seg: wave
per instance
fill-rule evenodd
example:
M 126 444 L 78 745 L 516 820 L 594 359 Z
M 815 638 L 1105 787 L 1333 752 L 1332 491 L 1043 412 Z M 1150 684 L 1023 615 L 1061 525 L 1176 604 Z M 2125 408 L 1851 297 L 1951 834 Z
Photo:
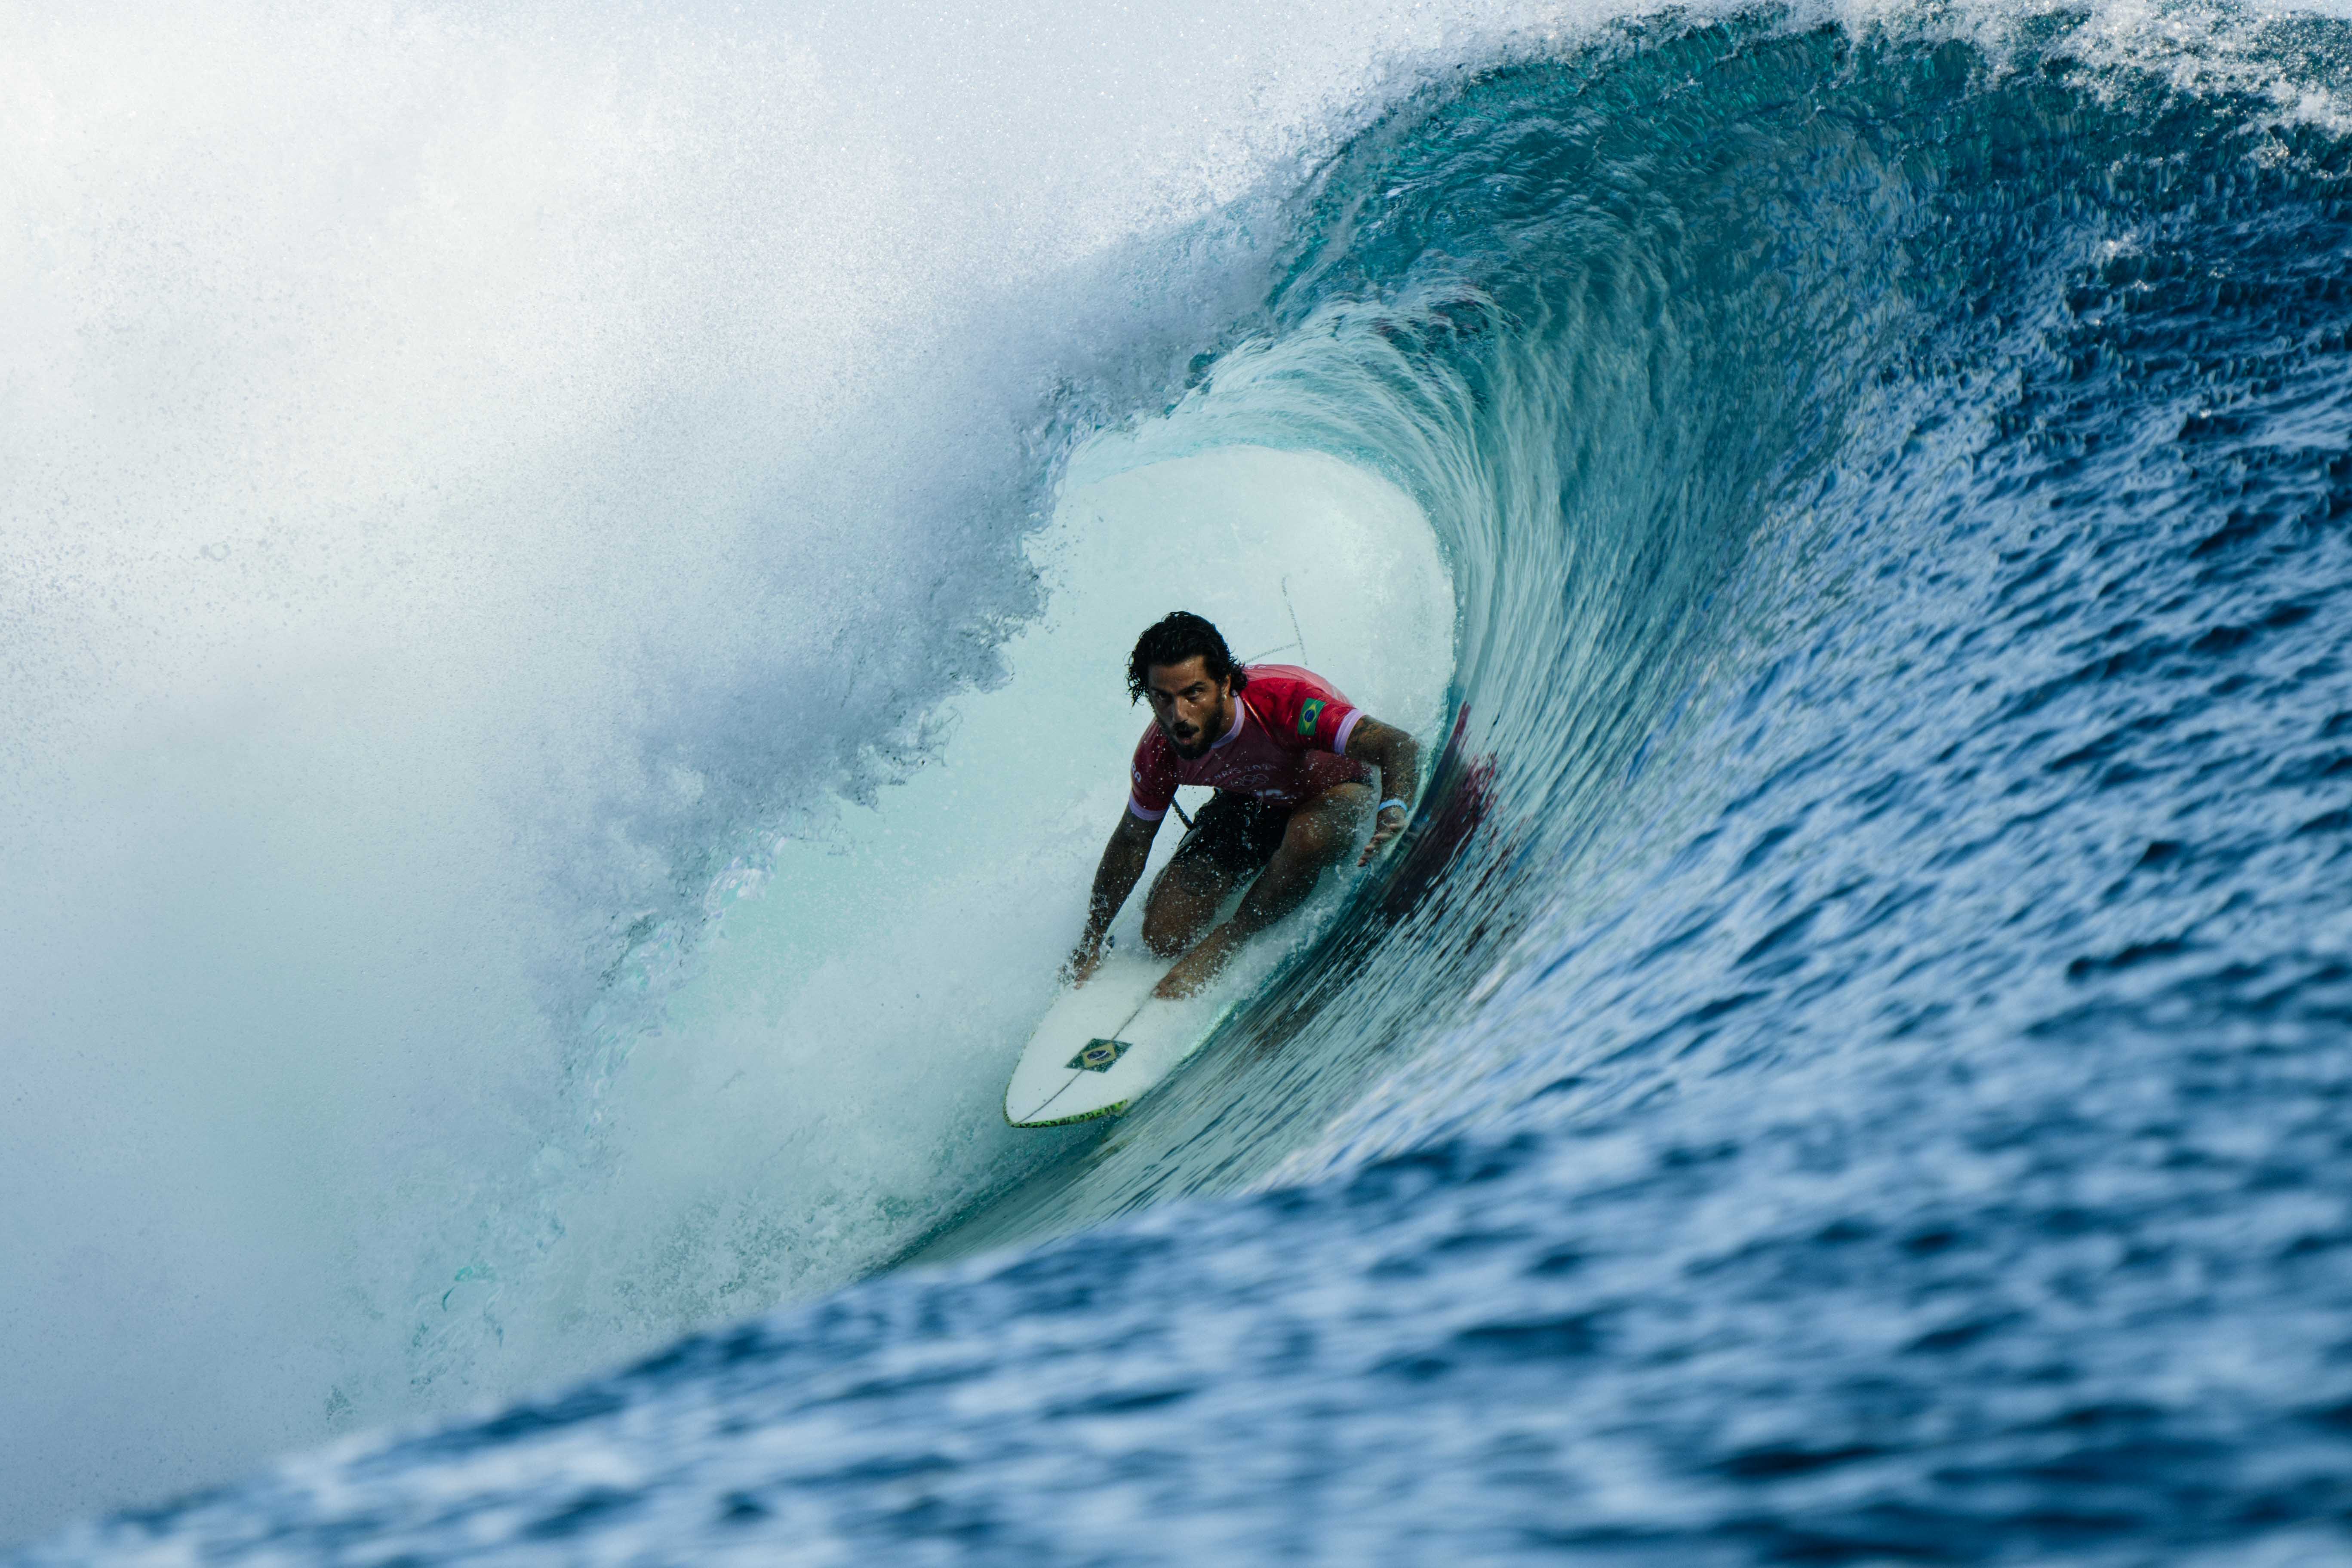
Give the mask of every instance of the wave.
M 1076 1172 L 1057 1172 L 926 1257 L 1121 1213 L 1139 1196 L 1298 1181 L 1514 1115 L 1548 1093 L 1585 1110 L 1684 1080 L 1680 1055 L 1765 1052 L 1772 993 L 1724 988 L 1680 971 L 1645 998 L 1651 1022 L 1615 1022 L 1601 1073 L 1549 1039 L 1556 977 L 1601 931 L 1650 931 L 1663 953 L 1718 926 L 1717 899 L 1688 886 L 1636 894 L 1669 851 L 1688 860 L 1740 809 L 1790 810 L 1746 764 L 1795 709 L 1789 660 L 1852 662 L 1902 614 L 1911 657 L 1961 638 L 1968 681 L 2025 654 L 1964 627 L 1984 580 L 1960 569 L 2008 520 L 2115 485 L 2162 439 L 2202 433 L 2217 405 L 2275 401 L 2293 415 L 2301 505 L 2326 512 L 2341 415 L 2331 340 L 2341 142 L 2306 116 L 2326 68 L 2238 90 L 2152 68 L 2083 17 L 2042 17 L 1990 47 L 1931 23 L 1863 29 L 1775 12 L 1725 25 L 1628 25 L 1569 58 L 1502 68 L 1397 112 L 1323 170 L 1305 195 L 1302 236 L 1254 337 L 1229 351 L 1169 423 L 1172 438 L 1279 441 L 1342 455 L 1395 481 L 1432 520 L 1461 596 L 1450 739 L 1420 858 L 1234 1030 L 1279 1050 L 1271 1065 L 1198 1075 Z M 1873 686 L 1891 710 L 1860 721 L 1872 743 L 1957 744 L 1980 709 L 1895 722 L 1923 678 L 1890 672 Z M 2307 21 L 2254 29 L 2272 56 L 2334 35 Z M 2213 347 L 2219 300 L 2251 309 L 2235 358 Z M 1822 754 L 1875 776 L 1860 737 L 1808 733 Z M 1800 828 L 1785 820 L 1756 831 L 1751 873 Z M 2287 246 L 2259 275 L 2239 226 Z M 1794 941 L 1823 915 L 1814 909 L 1757 952 Z M 2202 520 L 2209 500 L 2168 502 Z
M 428 1554 L 446 1546 L 447 1487 L 479 1487 L 520 1532 L 593 1490 L 562 1444 L 640 1466 L 609 1540 L 751 1542 L 782 1505 L 728 1513 L 744 1443 L 667 1423 L 698 1399 L 787 1439 L 829 1419 L 794 1389 L 892 1354 L 959 1356 L 989 1388 L 1038 1375 L 1106 1397 L 1130 1380 L 1099 1335 L 1062 1336 L 1021 1368 L 990 1323 L 1055 1324 L 1070 1288 L 1138 1335 L 1157 1312 L 1357 1344 L 1235 1370 L 1171 1350 L 1166 1445 L 1206 1454 L 1224 1396 L 1254 1403 L 1287 1452 L 1436 1406 L 1531 1422 L 1572 1383 L 1613 1411 L 1655 1494 L 1595 1502 L 1578 1537 L 1467 1438 L 1426 1456 L 1470 1517 L 1538 1534 L 1745 1559 L 1805 1539 L 2051 1550 L 2031 1448 L 2108 1440 L 2066 1410 L 2134 1406 L 2144 1468 L 2100 1540 L 2168 1539 L 2210 1451 L 2306 1453 L 2302 1394 L 2155 1400 L 2095 1347 L 2116 1334 L 2178 1371 L 2218 1300 L 2270 1326 L 2307 1384 L 2331 1387 L 2312 1325 L 2336 1268 L 2304 1209 L 2326 1204 L 2324 1106 L 2342 1079 L 2341 856 L 2347 384 L 2342 23 L 2208 11 L 1657 16 L 1550 40 L 1531 30 L 1421 73 L 1307 176 L 1065 276 L 1069 319 L 1003 353 L 1037 395 L 1002 399 L 1021 461 L 945 501 L 916 495 L 877 559 L 902 571 L 966 504 L 992 520 L 800 661 L 686 688 L 647 731 L 633 841 L 669 857 L 600 954 L 600 989 L 562 993 L 555 1114 L 525 1116 L 531 1172 L 468 1204 L 369 1305 L 402 1325 L 382 1386 L 508 1389 L 904 1260 L 933 1262 L 1110 1221 L 1179 1196 L 1277 1194 L 1139 1220 L 1018 1260 L 892 1276 L 725 1341 L 695 1341 L 547 1415 L 396 1447 L 84 1538 L 73 1550 L 339 1529 L 335 1466 L 372 1465 L 370 1540 Z M 994 1124 L 993 1093 L 1076 905 L 1127 716 L 1050 752 L 1024 740 L 1028 715 L 1083 709 L 1141 600 L 1197 575 L 1217 615 L 1307 643 L 1349 689 L 1444 741 L 1415 837 L 1382 875 L 1338 890 L 1192 1068 L 1111 1131 L 1019 1138 Z M 907 1543 L 922 1521 L 862 1510 L 927 1434 L 961 1433 L 948 1489 L 1014 1500 L 1044 1484 L 1020 1465 L 1117 1405 L 1020 1405 L 1007 1434 L 893 1385 L 857 1393 L 875 1468 L 775 1482 L 835 1535 Z M 2185 1211 L 2243 1217 L 2196 1256 L 2243 1289 L 2144 1279 L 2139 1299 L 2058 1312 L 2079 1236 L 2156 1257 Z M 736 742 L 761 720 L 737 706 L 929 617 L 956 626 L 964 660 L 937 671 L 929 637 L 817 686 L 835 720 L 809 754 Z M 1642 1414 L 1656 1356 L 1695 1356 L 1718 1330 L 1786 1384 L 1695 1373 L 1723 1421 Z M 1933 1422 L 1965 1376 L 2011 1394 L 1953 1417 L 2015 1505 L 1936 1490 Z M 1223 1540 L 1189 1498 L 1281 1535 L 1297 1490 L 1233 1496 L 1186 1468 L 1171 1542 Z M 1910 1360 L 1816 1358 L 1808 1313 L 1948 1340 Z M 1885 1459 L 1853 1509 L 1795 1489 L 1823 1451 Z M 790 609 L 860 591 L 855 529 Z M 872 813 L 829 819 L 806 782 L 849 775 Z M 1374 1309 L 1407 1276 L 1442 1346 Z M 1853 1441 L 1769 1444 L 1791 1411 Z M 1360 1452 L 1357 1480 L 1412 1496 L 1392 1460 Z M 2035 1393 L 2033 1366 L 2066 1368 L 2090 1393 Z M 972 1540 L 1028 1541 L 1000 1503 Z M 1145 1504 L 1054 1538 L 1077 1552 Z

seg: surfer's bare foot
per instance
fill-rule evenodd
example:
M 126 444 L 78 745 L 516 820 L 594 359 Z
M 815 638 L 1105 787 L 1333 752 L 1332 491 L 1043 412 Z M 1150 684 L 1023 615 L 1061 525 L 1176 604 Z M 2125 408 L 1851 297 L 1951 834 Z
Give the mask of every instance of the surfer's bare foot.
M 1165 1000 L 1178 999 L 1193 994 L 1212 981 L 1246 936 L 1229 922 L 1219 926 L 1174 965 L 1154 988 L 1154 998 Z

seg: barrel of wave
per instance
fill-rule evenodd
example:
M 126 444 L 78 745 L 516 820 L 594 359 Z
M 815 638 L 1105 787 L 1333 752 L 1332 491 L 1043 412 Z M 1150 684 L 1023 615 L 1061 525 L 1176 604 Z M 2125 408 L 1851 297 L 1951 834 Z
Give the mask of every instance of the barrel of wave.
M 1453 590 L 1427 519 L 1394 485 L 1328 456 L 1236 446 L 1122 468 L 1122 446 L 1109 439 L 1081 454 L 1053 520 L 1029 548 L 1050 595 L 1045 612 L 1008 647 L 1009 681 L 956 701 L 952 732 L 939 758 L 814 840 L 785 845 L 761 893 L 733 908 L 701 973 L 678 991 L 659 1037 L 642 1046 L 616 1093 L 624 1136 L 643 1169 L 659 1174 L 605 1217 L 614 1245 L 647 1251 L 636 1289 L 665 1289 L 676 1258 L 643 1239 L 706 1225 L 716 1203 L 794 1256 L 776 1262 L 778 1289 L 821 1289 L 869 1266 L 1040 1148 L 1004 1126 L 1000 1101 L 1008 1073 L 1055 989 L 1055 971 L 1078 931 L 1093 865 L 1126 804 L 1128 758 L 1148 718 L 1126 699 L 1124 660 L 1143 626 L 1176 607 L 1215 620 L 1239 656 L 1308 665 L 1371 712 L 1434 741 L 1453 657 Z M 1153 875 L 1180 837 L 1173 818 L 1154 848 Z

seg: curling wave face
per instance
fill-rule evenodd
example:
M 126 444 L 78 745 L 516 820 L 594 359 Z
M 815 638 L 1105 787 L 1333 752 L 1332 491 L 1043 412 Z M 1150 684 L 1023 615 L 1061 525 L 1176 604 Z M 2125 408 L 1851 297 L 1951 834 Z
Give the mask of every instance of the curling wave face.
M 1283 270 L 1177 405 L 1071 469 L 1242 443 L 1339 457 L 1391 483 L 1436 530 L 1457 609 L 1444 755 L 1412 845 L 1265 984 L 1195 1068 L 1103 1139 L 1073 1141 L 931 1238 L 930 1258 L 1023 1247 L 882 1277 L 493 1419 L 309 1458 L 242 1489 L 77 1533 L 26 1561 L 164 1552 L 836 1559 L 1463 1561 L 2317 1561 L 2340 1551 L 2351 1374 L 2340 1351 L 2352 1222 L 2339 1112 L 2352 1084 L 2352 912 L 2344 891 L 2352 773 L 2352 148 L 2326 118 L 2352 35 L 2336 21 L 2199 16 L 2156 35 L 2054 16 L 1979 35 L 1944 23 L 1636 25 L 1430 90 L 1360 137 L 1300 194 Z

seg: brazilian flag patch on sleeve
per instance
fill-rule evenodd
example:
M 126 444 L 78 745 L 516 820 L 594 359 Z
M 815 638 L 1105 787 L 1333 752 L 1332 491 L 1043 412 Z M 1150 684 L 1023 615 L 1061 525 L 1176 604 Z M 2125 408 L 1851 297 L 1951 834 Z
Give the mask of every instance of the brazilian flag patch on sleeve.
M 1313 699 L 1305 703 L 1301 709 L 1297 726 L 1297 733 L 1302 737 L 1312 737 L 1326 703 L 1322 699 Z

